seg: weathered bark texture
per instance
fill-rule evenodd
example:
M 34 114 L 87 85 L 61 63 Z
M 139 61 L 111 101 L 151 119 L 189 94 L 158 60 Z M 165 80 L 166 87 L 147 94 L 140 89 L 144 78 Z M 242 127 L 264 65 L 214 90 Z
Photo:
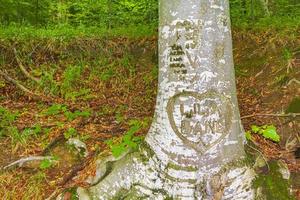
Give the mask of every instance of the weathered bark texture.
M 98 180 L 94 180 L 95 185 L 87 190 L 79 188 L 80 199 L 182 199 L 186 200 L 201 199 L 219 200 L 224 199 L 246 200 L 254 199 L 254 191 L 251 185 L 254 175 L 253 171 L 244 163 L 244 140 L 237 103 L 232 54 L 232 47 L 228 0 L 161 0 L 160 5 L 159 68 L 159 87 L 154 120 L 144 143 L 139 152 L 129 154 L 117 161 L 107 159 L 99 164 Z

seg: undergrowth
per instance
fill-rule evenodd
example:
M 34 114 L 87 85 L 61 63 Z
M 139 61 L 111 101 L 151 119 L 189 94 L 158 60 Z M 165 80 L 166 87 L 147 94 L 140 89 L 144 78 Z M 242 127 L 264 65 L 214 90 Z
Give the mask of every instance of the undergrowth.
M 74 27 L 67 25 L 56 26 L 52 27 L 40 28 L 32 26 L 16 26 L 12 25 L 8 26 L 0 26 L 0 38 L 3 39 L 18 38 L 18 40 L 26 40 L 34 38 L 37 39 L 43 39 L 47 38 L 56 39 L 62 39 L 66 41 L 75 38 L 83 37 L 88 38 L 95 38 L 99 37 L 104 38 L 110 37 L 111 38 L 122 36 L 123 37 L 134 38 L 138 38 L 152 36 L 157 34 L 155 27 L 151 27 L 147 25 L 134 25 L 127 27 L 120 27 L 109 30 L 105 27 Z

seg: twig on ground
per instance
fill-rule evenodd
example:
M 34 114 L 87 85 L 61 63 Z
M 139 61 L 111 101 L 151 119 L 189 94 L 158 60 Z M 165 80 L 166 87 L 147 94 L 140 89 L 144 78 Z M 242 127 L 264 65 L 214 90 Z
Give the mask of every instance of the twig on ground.
M 243 119 L 255 117 L 296 117 L 300 116 L 300 113 L 292 113 L 282 114 L 268 113 L 270 114 L 266 113 L 256 113 L 258 114 L 254 114 L 243 116 L 240 118 Z
M 0 69 L 0 75 L 1 75 L 8 81 L 14 84 L 20 89 L 24 92 L 30 95 L 31 96 L 40 96 L 36 94 L 31 91 L 21 84 L 16 80 L 12 78 L 2 71 Z
M 31 157 L 23 158 L 22 158 L 2 168 L 2 170 L 7 170 L 14 167 L 15 166 L 21 167 L 22 166 L 26 163 L 34 161 L 41 161 L 47 159 L 51 160 L 54 158 L 51 156 L 29 156 Z
M 20 69 L 26 77 L 38 83 L 40 82 L 40 79 L 33 76 L 28 72 L 20 60 L 18 56 L 18 54 L 16 48 L 13 48 L 14 54 L 15 54 L 15 58 L 17 62 Z
M 38 94 L 31 91 L 21 84 L 16 80 L 12 78 L 6 73 L 0 70 L 0 75 L 4 77 L 7 81 L 13 83 L 15 85 L 29 96 L 35 99 L 38 99 L 44 102 L 51 102 L 60 103 L 63 102 L 59 99 L 55 99 L 49 96 L 46 96 L 42 94 Z

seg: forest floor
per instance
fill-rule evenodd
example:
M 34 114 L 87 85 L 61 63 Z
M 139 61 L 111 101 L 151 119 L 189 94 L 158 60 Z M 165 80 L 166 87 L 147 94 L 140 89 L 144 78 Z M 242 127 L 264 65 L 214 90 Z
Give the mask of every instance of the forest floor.
M 68 188 L 65 199 L 71 199 L 74 187 L 87 185 L 84 181 L 88 176 L 95 173 L 95 154 L 109 154 L 111 150 L 108 140 L 115 144 L 123 144 L 122 136 L 127 134 L 138 124 L 130 140 L 134 142 L 146 134 L 151 122 L 156 98 L 158 67 L 157 62 L 157 37 L 149 37 L 136 39 L 123 37 L 103 38 L 86 38 L 78 37 L 66 41 L 58 39 L 38 39 L 14 41 L 7 39 L 0 39 L 0 54 L 1 72 L 6 74 L 0 78 L 0 168 L 16 160 L 30 156 L 42 156 L 51 155 L 55 157 L 55 163 L 47 160 L 27 164 L 0 172 L 0 199 L 45 199 L 55 192 Z M 291 173 L 292 192 L 300 200 L 300 118 L 286 113 L 300 113 L 300 31 L 287 36 L 268 29 L 268 31 L 234 31 L 234 55 L 238 96 L 241 116 L 245 131 L 251 130 L 251 126 L 274 125 L 281 137 L 280 142 L 276 143 L 257 134 L 252 134 L 251 148 L 262 153 L 265 160 L 280 160 L 287 166 Z M 86 143 L 88 156 L 76 152 L 71 145 L 65 145 L 70 138 L 76 138 Z

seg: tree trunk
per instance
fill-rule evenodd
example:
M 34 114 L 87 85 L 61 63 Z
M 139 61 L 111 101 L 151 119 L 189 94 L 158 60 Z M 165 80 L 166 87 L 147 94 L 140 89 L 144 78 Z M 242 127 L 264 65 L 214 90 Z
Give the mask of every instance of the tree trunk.
M 254 172 L 247 165 L 245 161 L 244 144 L 244 136 L 238 109 L 236 94 L 232 53 L 232 47 L 228 0 L 160 0 L 159 68 L 159 88 L 154 119 L 145 141 L 139 152 L 128 154 L 119 160 L 108 159 L 100 161 L 97 174 L 98 179 L 91 182 L 95 185 L 87 189 L 78 188 L 80 199 L 162 199 L 182 199 L 187 200 L 200 199 L 219 200 L 224 199 L 247 200 L 254 199 L 254 191 L 252 187 Z
M 262 6 L 264 11 L 264 15 L 268 17 L 270 16 L 270 14 L 268 6 L 268 0 L 260 0 L 260 2 Z

